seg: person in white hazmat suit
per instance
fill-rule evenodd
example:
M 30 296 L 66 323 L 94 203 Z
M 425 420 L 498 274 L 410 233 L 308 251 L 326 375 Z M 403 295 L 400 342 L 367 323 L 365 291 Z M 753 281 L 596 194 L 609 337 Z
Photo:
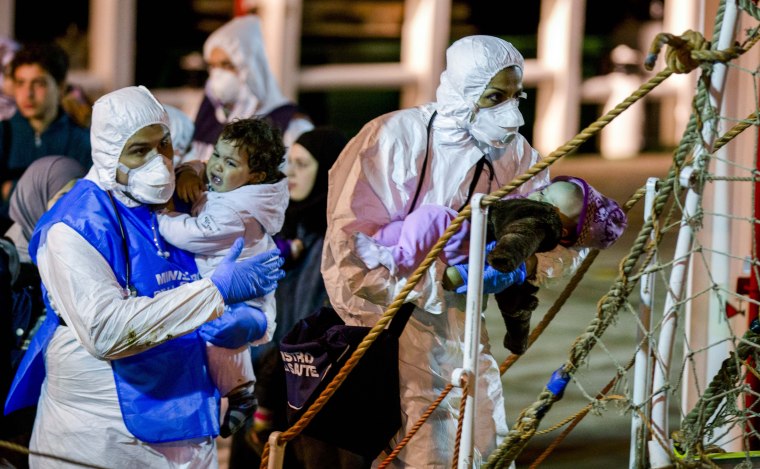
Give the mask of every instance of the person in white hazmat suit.
M 369 122 L 348 144 L 329 173 L 328 226 L 321 269 L 332 305 L 348 325 L 373 326 L 408 280 L 390 265 L 368 269 L 353 251 L 357 237 L 374 234 L 385 225 L 404 218 L 416 206 L 433 204 L 460 211 L 474 193 L 490 193 L 522 174 L 541 159 L 539 155 L 517 131 L 524 122 L 517 105 L 522 94 L 523 57 L 510 43 L 491 36 L 468 36 L 453 43 L 447 51 L 447 69 L 442 73 L 436 102 L 383 115 Z M 465 307 L 466 296 L 442 289 L 441 280 L 447 266 L 462 263 L 466 255 L 467 237 L 456 234 L 407 298 L 416 307 L 400 339 L 399 360 L 402 428 L 388 446 L 393 449 L 451 380 L 453 370 L 463 363 Z M 400 453 L 392 465 L 409 468 L 451 468 L 461 390 L 456 387 Z M 477 461 L 491 453 L 508 432 L 499 369 L 489 349 L 486 327 L 482 328 L 475 441 Z M 534 275 L 541 277 L 554 276 L 577 265 L 578 256 L 561 247 L 539 259 Z M 517 193 L 526 194 L 548 182 L 548 171 L 544 171 L 519 188 Z M 496 291 L 507 288 L 496 284 Z
M 196 160 L 192 147 L 192 139 L 195 127 L 191 118 L 182 110 L 174 106 L 163 104 L 169 118 L 170 128 L 174 154 L 173 159 L 173 163 L 175 167 L 183 162 Z
M 172 147 L 166 111 L 145 87 L 127 87 L 102 96 L 94 105 L 91 133 L 94 165 L 86 177 L 78 182 L 39 222 L 30 242 L 30 255 L 38 265 L 44 288 L 48 315 L 23 359 L 5 407 L 6 412 L 38 402 L 38 411 L 30 444 L 30 467 L 82 467 L 41 456 L 50 455 L 100 467 L 137 467 L 207 468 L 218 466 L 214 440 L 219 431 L 219 397 L 209 376 L 205 358 L 205 340 L 247 339 L 251 313 L 244 301 L 273 292 L 282 273 L 277 249 L 236 263 L 242 247 L 242 237 L 210 277 L 201 280 L 192 255 L 165 242 L 158 234 L 154 205 L 166 202 L 173 194 Z M 210 325 L 214 334 L 203 332 Z
M 224 125 L 236 118 L 264 117 L 281 130 L 286 148 L 291 147 L 300 134 L 314 128 L 312 121 L 297 105 L 284 96 L 269 65 L 265 52 L 260 20 L 256 15 L 243 15 L 233 19 L 214 31 L 204 43 L 203 55 L 209 70 L 209 76 L 205 86 L 205 94 L 195 118 L 195 131 L 193 137 L 193 148 L 197 158 L 204 162 L 208 160 Z

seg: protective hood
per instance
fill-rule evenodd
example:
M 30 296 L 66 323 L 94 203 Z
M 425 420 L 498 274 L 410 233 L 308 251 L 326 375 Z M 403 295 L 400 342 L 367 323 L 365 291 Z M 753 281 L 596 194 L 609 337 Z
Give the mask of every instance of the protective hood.
M 169 129 L 169 118 L 164 108 L 144 86 L 133 86 L 123 88 L 104 95 L 96 101 L 93 107 L 92 122 L 90 134 L 92 150 L 93 167 L 96 171 L 101 187 L 107 191 L 116 188 L 116 173 L 119 157 L 126 142 L 131 136 L 144 127 L 155 124 L 160 124 Z
M 256 114 L 264 115 L 289 101 L 282 93 L 269 66 L 264 47 L 264 42 L 259 18 L 254 15 L 245 15 L 233 19 L 215 31 L 207 38 L 203 49 L 204 59 L 208 62 L 212 50 L 217 47 L 225 51 L 237 69 L 249 89 L 258 100 L 258 107 L 254 110 Z
M 460 128 L 464 128 L 474 110 L 477 101 L 484 91 L 491 79 L 499 72 L 507 67 L 514 66 L 524 69 L 524 59 L 518 50 L 510 43 L 492 36 L 476 35 L 466 37 L 455 42 L 446 51 L 447 65 L 446 69 L 441 76 L 440 84 L 437 90 L 437 110 L 440 115 L 452 118 L 459 123 Z

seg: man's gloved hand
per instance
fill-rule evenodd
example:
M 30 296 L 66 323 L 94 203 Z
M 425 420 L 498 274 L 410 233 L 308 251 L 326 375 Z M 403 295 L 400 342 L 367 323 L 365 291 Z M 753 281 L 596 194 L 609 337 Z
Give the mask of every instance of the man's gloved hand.
M 244 303 L 230 305 L 221 316 L 202 325 L 198 331 L 202 338 L 216 346 L 232 349 L 241 347 L 263 336 L 267 327 L 267 320 L 265 314 L 259 309 Z
M 518 268 L 510 272 L 502 272 L 497 270 L 487 263 L 485 265 L 483 277 L 483 293 L 488 294 L 497 293 L 514 284 L 521 284 L 526 280 L 527 273 L 524 261 Z M 459 264 L 454 266 L 462 279 L 464 283 L 455 289 L 456 293 L 463 294 L 467 292 L 468 276 L 468 264 Z M 486 256 L 495 247 L 496 242 L 491 242 L 486 247 Z
M 242 261 L 235 262 L 243 248 L 244 242 L 242 236 L 234 242 L 229 252 L 220 263 L 210 278 L 220 292 L 226 305 L 230 305 L 266 295 L 276 289 L 278 280 L 284 277 L 285 273 L 280 268 L 284 261 L 280 256 L 279 250 L 274 249 Z

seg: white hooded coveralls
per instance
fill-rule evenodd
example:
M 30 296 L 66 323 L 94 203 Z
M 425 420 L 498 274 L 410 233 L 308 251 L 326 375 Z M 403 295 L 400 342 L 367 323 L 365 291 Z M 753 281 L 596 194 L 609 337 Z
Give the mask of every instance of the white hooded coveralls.
M 442 74 L 436 102 L 383 115 L 370 122 L 349 142 L 330 172 L 328 202 L 328 226 L 323 254 L 322 272 L 331 302 L 346 324 L 372 326 L 406 283 L 406 278 L 395 276 L 382 266 L 369 270 L 352 251 L 354 233 L 359 231 L 371 237 L 382 226 L 405 217 L 410 210 L 429 140 L 430 150 L 428 167 L 417 205 L 436 204 L 459 210 L 466 200 L 477 162 L 485 153 L 495 169 L 492 179 L 486 166 L 472 193 L 489 193 L 506 184 L 539 161 L 540 156 L 519 133 L 505 148 L 491 148 L 478 143 L 466 130 L 474 105 L 494 75 L 510 65 L 523 66 L 523 58 L 514 47 L 500 39 L 484 36 L 472 36 L 456 42 L 447 50 L 447 70 Z M 463 364 L 465 296 L 441 289 L 441 278 L 447 266 L 438 258 L 406 299 L 417 305 L 400 340 L 399 359 L 402 429 L 389 446 L 394 447 L 451 380 L 453 370 Z M 434 468 L 451 468 L 461 390 L 455 387 L 394 461 L 395 467 Z M 507 432 L 502 386 L 497 364 L 490 352 L 486 328 L 482 327 L 475 442 L 477 452 L 484 457 L 494 450 Z M 544 171 L 516 191 L 524 194 L 548 182 L 548 171 Z M 428 140 L 426 128 L 434 111 L 438 111 Z
M 217 107 L 216 118 L 221 123 L 226 123 L 238 118 L 249 118 L 254 116 L 265 116 L 274 110 L 291 102 L 281 91 L 276 79 L 270 68 L 265 49 L 260 19 L 254 15 L 245 15 L 233 19 L 214 31 L 205 41 L 203 49 L 204 60 L 209 61 L 212 51 L 216 48 L 223 50 L 228 56 L 236 68 L 243 84 L 238 99 L 227 116 Z M 295 115 L 283 133 L 283 143 L 289 149 L 301 134 L 314 128 L 313 124 L 309 119 Z M 194 157 L 202 161 L 207 161 L 213 150 L 213 146 L 197 140 L 193 144 Z M 212 96 L 207 83 L 205 92 L 207 96 Z M 189 161 L 188 157 L 182 161 Z
M 30 446 L 31 450 L 56 455 L 102 467 L 214 468 L 218 466 L 214 439 L 210 437 L 159 444 L 144 443 L 133 436 L 123 422 L 115 387 L 113 372 L 108 360 L 134 355 L 170 338 L 191 332 L 204 323 L 221 315 L 224 308 L 223 298 L 210 279 L 198 280 L 150 297 L 124 297 L 120 286 L 109 264 L 89 242 L 64 223 L 57 223 L 50 228 L 45 242 L 39 247 L 37 256 L 40 275 L 55 309 L 69 327 L 57 327 L 45 354 L 46 378 L 43 385 Z M 148 125 L 161 124 L 168 128 L 166 113 L 152 95 L 142 87 L 127 87 L 104 96 L 95 104 L 91 132 L 94 165 L 86 177 L 104 190 L 112 190 L 114 197 L 127 206 L 133 207 L 138 204 L 124 195 L 115 180 L 118 158 L 126 141 L 137 131 Z M 82 467 L 31 455 L 30 468 Z

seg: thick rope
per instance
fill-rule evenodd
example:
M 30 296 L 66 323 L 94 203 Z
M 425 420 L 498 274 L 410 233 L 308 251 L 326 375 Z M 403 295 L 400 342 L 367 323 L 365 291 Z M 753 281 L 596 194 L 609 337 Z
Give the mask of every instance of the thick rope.
M 760 9 L 754 1 L 750 0 L 739 0 L 738 3 L 739 7 L 746 12 L 756 20 L 760 21 Z

